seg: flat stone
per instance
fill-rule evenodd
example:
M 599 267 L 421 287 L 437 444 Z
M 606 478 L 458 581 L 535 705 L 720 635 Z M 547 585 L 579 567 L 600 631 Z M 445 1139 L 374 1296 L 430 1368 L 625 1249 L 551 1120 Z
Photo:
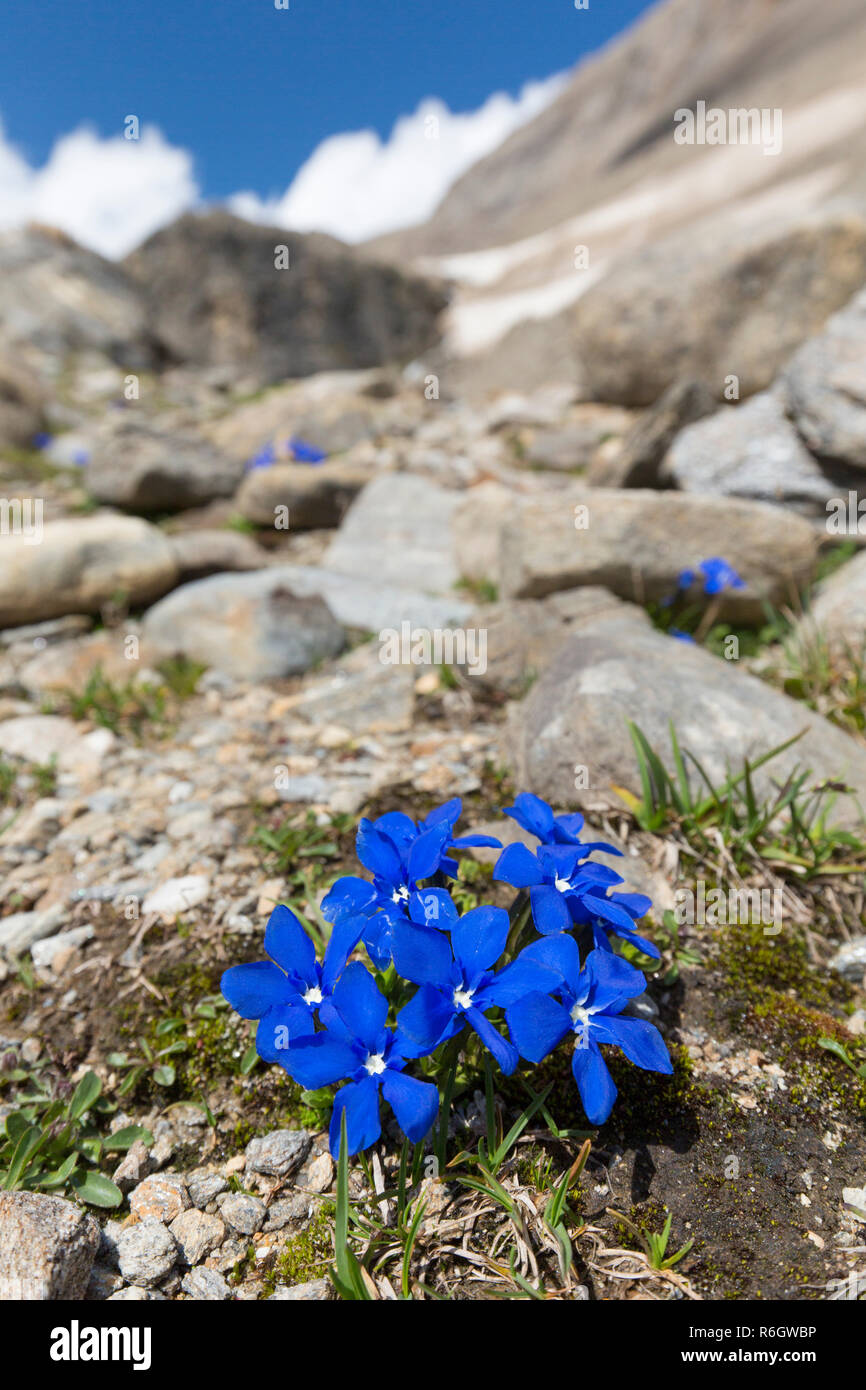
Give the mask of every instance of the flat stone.
M 0 955 L 10 960 L 32 948 L 34 944 L 53 934 L 65 915 L 66 910 L 64 904 L 55 904 L 54 906 L 38 911 L 14 913 L 0 920 Z
M 301 1164 L 309 1152 L 313 1135 L 306 1130 L 278 1130 L 250 1141 L 245 1151 L 246 1165 L 251 1172 L 284 1178 Z
M 193 874 L 167 880 L 145 898 L 142 908 L 144 914 L 157 912 L 166 920 L 173 920 L 178 914 L 192 909 L 207 900 L 210 889 L 210 880 L 206 875 Z
M 146 1178 L 130 1193 L 129 1202 L 131 1212 L 142 1220 L 154 1220 L 167 1223 L 191 1206 L 184 1179 L 181 1175 L 172 1173 L 157 1173 Z
M 169 1228 L 177 1241 L 183 1261 L 189 1265 L 196 1265 L 217 1249 L 226 1237 L 227 1231 L 225 1224 L 218 1216 L 208 1214 L 193 1208 L 182 1212 L 171 1222 Z
M 287 462 L 253 469 L 246 474 L 237 494 L 237 507 L 241 515 L 257 525 L 273 527 L 283 516 L 282 508 L 288 510 L 288 526 L 290 530 L 337 527 L 350 505 L 369 478 L 369 470 L 337 461 L 329 461 L 316 465 L 307 465 Z
M 29 1192 L 0 1192 L 0 1298 L 11 1300 L 81 1300 L 84 1296 L 100 1241 L 99 1227 L 94 1218 L 72 1203 L 56 1196 Z
M 271 1296 L 271 1300 L 286 1301 L 325 1301 L 334 1296 L 332 1286 L 327 1279 L 320 1279 L 290 1286 L 284 1285 L 276 1285 Z
M 378 477 L 366 485 L 350 508 L 325 557 L 325 567 L 367 581 L 372 574 L 382 584 L 448 595 L 460 578 L 450 524 L 462 496 L 411 474 L 391 474 Z
M 437 597 L 394 582 L 380 582 L 378 566 L 374 566 L 366 575 L 349 576 L 330 568 L 314 566 L 293 566 L 285 570 L 286 583 L 296 594 L 317 595 L 324 599 L 335 618 L 345 627 L 364 632 L 378 633 L 384 629 L 401 630 L 401 623 L 408 622 L 415 628 L 440 629 L 466 621 L 471 611 L 471 604 L 458 595 Z
M 196 1208 L 203 1209 L 218 1196 L 228 1190 L 227 1180 L 219 1174 L 194 1170 L 186 1175 L 188 1191 L 191 1201 Z
M 856 984 L 861 984 L 866 976 L 866 936 L 858 936 L 844 943 L 828 962 L 828 968 Z
M 290 1197 L 277 1199 L 268 1206 L 266 1219 L 263 1230 L 268 1233 L 281 1230 L 290 1225 L 304 1225 L 309 1221 L 312 1207 L 310 1198 L 303 1194 L 299 1193 Z
M 198 1301 L 225 1301 L 231 1297 L 231 1290 L 223 1276 L 216 1271 L 205 1267 L 199 1267 L 190 1270 L 184 1277 L 181 1284 L 181 1289 L 192 1299 Z
M 266 1211 L 265 1204 L 259 1198 L 243 1193 L 231 1193 L 220 1204 L 220 1213 L 226 1223 L 241 1235 L 253 1235 L 260 1229 L 265 1219 Z

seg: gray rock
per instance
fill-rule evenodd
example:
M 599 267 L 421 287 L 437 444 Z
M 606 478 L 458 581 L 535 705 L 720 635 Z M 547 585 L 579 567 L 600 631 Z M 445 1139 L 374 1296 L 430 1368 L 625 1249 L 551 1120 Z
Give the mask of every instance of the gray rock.
M 122 1191 L 127 1192 L 136 1187 L 149 1175 L 153 1168 L 153 1164 L 146 1146 L 141 1140 L 136 1140 L 130 1147 L 112 1175 L 112 1179 Z
M 866 976 L 866 936 L 860 936 L 845 942 L 833 956 L 828 963 L 828 968 L 857 984 L 861 984 Z
M 186 583 L 217 573 L 257 570 L 268 565 L 268 554 L 252 537 L 230 530 L 201 529 L 169 534 L 168 540 L 178 569 L 179 583 Z
M 369 470 L 333 461 L 313 466 L 289 462 L 253 469 L 246 474 L 237 494 L 237 508 L 241 515 L 257 525 L 273 527 L 281 515 L 280 508 L 288 508 L 288 525 L 291 530 L 337 527 L 351 503 L 369 478 Z
M 99 502 L 146 514 L 179 510 L 203 505 L 217 498 L 231 496 L 241 481 L 242 469 L 238 463 L 222 454 L 211 444 L 195 435 L 168 432 L 134 420 L 124 420 L 119 427 L 100 436 L 86 468 L 85 481 L 88 492 Z
M 43 937 L 31 945 L 31 956 L 34 964 L 40 972 L 51 970 L 65 953 L 72 951 L 94 938 L 94 928 L 89 924 L 47 937 Z
M 94 1218 L 62 1197 L 28 1192 L 2 1192 L 0 1199 L 0 1298 L 12 1300 L 77 1300 L 84 1297 L 100 1241 L 99 1227 Z
M 866 1184 L 861 1188 L 847 1187 L 843 1189 L 843 1203 L 846 1209 L 846 1213 L 853 1216 L 859 1222 L 866 1223 Z
M 447 595 L 460 578 L 452 532 L 452 518 L 461 501 L 461 493 L 448 491 L 420 477 L 408 474 L 389 474 L 378 477 L 366 485 L 348 511 L 336 537 L 326 554 L 324 567 L 365 580 L 374 575 L 377 583 Z
M 10 960 L 32 948 L 35 943 L 52 935 L 65 914 L 65 907 L 61 904 L 56 904 L 49 908 L 37 911 L 14 913 L 0 920 L 0 956 Z
M 633 420 L 630 414 L 618 408 L 594 404 L 577 406 L 568 421 L 556 427 L 535 430 L 526 448 L 526 458 L 531 465 L 556 471 L 582 470 L 590 466 L 597 451 L 603 443 L 625 434 Z
M 291 571 L 279 568 L 238 575 L 217 575 L 182 586 L 147 612 L 142 630 L 150 658 L 182 655 L 237 677 L 253 681 L 299 674 L 324 658 L 335 656 L 346 642 L 343 630 L 322 598 L 298 596 L 291 586 Z
M 29 623 L 66 614 L 98 612 L 102 606 L 122 593 L 131 605 L 145 604 L 165 593 L 176 582 L 178 571 L 167 538 L 156 528 L 139 518 L 107 514 L 46 522 L 39 545 L 26 535 L 6 535 L 0 548 L 0 624 Z
M 285 574 L 286 582 L 294 593 L 321 596 L 342 626 L 365 632 L 378 632 L 389 628 L 399 631 L 403 622 L 409 622 L 413 628 L 440 629 L 466 621 L 471 611 L 471 606 L 464 598 L 456 596 L 436 597 L 413 588 L 405 588 L 396 583 L 379 583 L 377 568 L 372 573 L 378 577 L 352 576 L 319 566 L 291 566 L 277 572 Z
M 847 307 L 829 320 L 823 333 L 812 339 L 797 352 L 782 375 L 795 425 L 809 450 L 821 459 L 866 470 L 866 292 L 861 292 Z
M 260 1229 L 265 1219 L 266 1212 L 265 1203 L 258 1198 L 244 1193 L 232 1193 L 219 1202 L 220 1213 L 226 1223 L 241 1235 L 252 1235 Z
M 278 1130 L 250 1141 L 245 1151 L 247 1169 L 254 1173 L 280 1177 L 285 1177 L 297 1168 L 304 1160 L 309 1152 L 313 1136 L 307 1130 Z
M 146 1289 L 135 1285 L 131 1285 L 122 1288 L 108 1297 L 106 1301 L 167 1301 L 166 1296 L 158 1291 Z
M 847 648 L 857 656 L 866 642 L 866 553 L 861 553 L 842 566 L 820 585 L 808 611 L 798 622 L 797 631 L 800 639 L 808 643 L 820 639 L 834 652 L 842 652 Z
M 369 367 L 391 360 L 410 360 L 437 340 L 437 318 L 446 301 L 443 292 L 429 283 L 356 255 L 328 236 L 302 236 L 276 227 L 258 226 L 219 210 L 204 215 L 188 214 L 149 238 L 124 264 L 141 286 L 152 334 L 173 359 L 201 364 L 230 365 L 268 383 L 344 367 Z M 288 246 L 290 266 L 283 268 L 276 263 L 276 247 Z
M 634 720 L 672 773 L 669 720 L 675 724 L 680 746 L 693 752 L 715 784 L 724 781 L 730 768 L 740 772 L 744 757 L 753 760 L 802 731 L 800 740 L 753 774 L 757 795 L 764 796 L 796 769 L 811 771 L 809 786 L 827 780 L 844 782 L 853 789 L 854 797 L 839 795 L 828 817 L 831 823 L 860 826 L 866 804 L 866 749 L 814 712 L 697 646 L 680 643 L 625 614 L 583 625 L 565 646 L 522 703 L 512 708 L 512 723 L 504 744 L 521 786 L 558 805 L 621 806 L 615 786 L 640 795 L 638 768 L 626 721 Z M 576 786 L 575 768 L 587 768 L 588 787 Z
M 117 1257 L 121 1274 L 129 1283 L 148 1288 L 160 1283 L 173 1269 L 178 1257 L 178 1248 L 174 1238 L 166 1227 L 157 1220 L 143 1220 L 122 1230 L 116 1240 Z
M 216 1271 L 205 1267 L 199 1267 L 190 1270 L 184 1277 L 181 1284 L 181 1289 L 192 1299 L 198 1301 L 223 1301 L 228 1299 L 232 1296 L 230 1288 L 223 1276 Z
M 764 504 L 671 492 L 580 488 L 554 501 L 524 502 L 502 527 L 500 546 L 500 588 L 503 595 L 514 598 L 536 597 L 583 585 L 599 585 L 624 598 L 642 601 L 662 598 L 676 591 L 679 572 L 715 555 L 726 559 L 746 582 L 746 588 L 728 590 L 720 598 L 720 612 L 744 622 L 763 621 L 762 598 L 776 603 L 795 600 L 797 590 L 811 578 L 817 554 L 817 540 L 809 522 Z
M 499 540 L 501 529 L 516 504 L 512 490 L 495 481 L 485 481 L 466 490 L 454 513 L 452 524 L 457 565 L 461 578 L 476 583 L 482 581 L 492 582 L 498 579 L 499 561 Z
M 822 328 L 829 315 L 841 308 L 866 281 L 866 223 L 857 216 L 829 214 L 798 223 L 728 221 L 725 237 L 698 234 L 692 225 L 616 261 L 614 268 L 577 301 L 572 318 L 588 394 L 592 400 L 637 406 L 653 404 L 673 383 L 683 379 L 702 381 L 721 399 L 727 375 L 737 373 L 743 398 L 769 386 L 792 352 Z
M 196 1265 L 219 1247 L 227 1235 L 225 1223 L 217 1216 L 208 1214 L 193 1208 L 182 1212 L 172 1221 L 169 1228 L 178 1243 L 182 1259 L 187 1265 Z
M 203 1209 L 218 1196 L 228 1190 L 227 1180 L 219 1174 L 209 1172 L 205 1170 L 194 1170 L 186 1175 L 188 1191 L 191 1201 L 196 1208 Z
M 5 355 L 0 358 L 0 445 L 11 445 L 17 447 L 29 447 L 35 433 L 40 429 L 44 404 L 42 393 L 31 375 L 22 371 Z
M 279 1231 L 290 1225 L 303 1225 L 308 1222 L 311 1214 L 312 1206 L 311 1199 L 304 1194 L 299 1193 L 291 1197 L 278 1199 L 270 1204 L 267 1209 L 267 1215 L 263 1230 L 267 1232 Z
M 613 465 L 618 485 L 628 487 L 652 487 L 657 485 L 662 463 L 677 434 L 687 426 L 712 413 L 716 408 L 716 402 L 711 391 L 704 383 L 685 380 L 674 384 L 659 399 L 632 427 L 626 436 Z M 595 481 L 590 472 L 589 482 Z
M 809 453 L 785 412 L 785 403 L 778 390 L 759 394 L 740 404 L 731 404 L 681 431 L 662 463 L 661 480 L 688 492 L 741 497 L 784 504 L 810 514 L 824 515 L 826 500 L 834 489 L 817 460 Z
M 333 1297 L 333 1287 L 328 1279 L 319 1279 L 312 1281 L 291 1286 L 283 1285 L 276 1285 L 271 1296 L 271 1300 L 288 1301 L 325 1301 Z

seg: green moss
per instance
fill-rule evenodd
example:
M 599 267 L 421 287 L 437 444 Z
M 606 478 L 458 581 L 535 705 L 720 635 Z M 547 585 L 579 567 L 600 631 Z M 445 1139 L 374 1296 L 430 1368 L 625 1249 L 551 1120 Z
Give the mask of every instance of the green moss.
M 265 1286 L 268 1293 L 272 1293 L 276 1284 L 291 1285 L 310 1282 L 325 1276 L 334 1258 L 334 1233 L 333 1228 L 334 1208 L 331 1203 L 321 1203 L 305 1229 L 292 1237 L 286 1242 L 265 1277 Z

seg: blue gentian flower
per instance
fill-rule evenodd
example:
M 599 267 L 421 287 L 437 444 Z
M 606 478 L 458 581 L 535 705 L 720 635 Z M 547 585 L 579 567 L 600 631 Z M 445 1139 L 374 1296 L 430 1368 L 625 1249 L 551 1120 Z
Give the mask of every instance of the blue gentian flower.
M 448 825 L 449 832 L 443 847 L 443 854 L 438 868 L 448 876 L 456 877 L 459 865 L 450 855 L 454 849 L 474 847 L 501 848 L 501 842 L 494 837 L 476 834 L 455 837 L 453 832 L 462 812 L 462 799 L 454 798 L 433 811 L 416 825 L 407 815 L 399 812 L 386 813 L 373 823 L 376 829 L 385 834 L 405 851 L 417 837 L 444 823 Z
M 684 569 L 678 577 L 679 590 L 690 589 L 699 577 L 703 577 L 703 591 L 706 596 L 713 596 L 727 589 L 740 589 L 745 587 L 745 582 L 727 561 L 719 557 L 712 557 L 701 561 L 698 567 L 699 575 L 693 569 Z
M 289 1074 L 309 1091 L 347 1080 L 336 1096 L 329 1129 L 331 1153 L 338 1155 L 342 1115 L 345 1111 L 348 1154 L 352 1155 L 376 1142 L 380 1136 L 379 1091 L 391 1107 L 404 1134 L 416 1144 L 429 1132 L 438 1111 L 439 1097 L 436 1086 L 402 1074 L 407 1060 L 422 1054 L 402 1032 L 400 1015 L 395 1029 L 387 1029 L 388 1002 L 365 967 L 358 961 L 347 966 L 322 1013 L 326 1026 L 323 1032 L 297 1039 L 282 1060 Z
M 32 438 L 32 445 L 34 449 L 41 451 L 47 448 L 52 443 L 52 437 L 50 433 L 42 431 L 36 433 Z
M 351 952 L 360 937 L 363 919 L 348 919 L 334 928 L 321 965 L 317 959 L 314 945 L 298 918 L 285 905 L 278 905 L 270 916 L 265 933 L 264 949 L 271 960 L 235 966 L 224 972 L 221 982 L 222 993 L 234 1010 L 244 1018 L 260 1020 L 256 1035 L 256 1049 L 265 1061 L 284 1063 L 287 1045 L 296 1038 L 313 1033 L 315 1013 L 330 996 Z
M 620 1016 L 629 999 L 643 992 L 646 984 L 643 975 L 619 957 L 597 950 L 591 951 L 582 970 L 577 943 L 569 936 L 557 936 L 533 943 L 522 955 L 534 958 L 560 973 L 561 985 L 554 991 L 558 998 L 539 992 L 526 995 L 505 1009 L 511 1036 L 522 1056 L 536 1064 L 545 1058 L 570 1032 L 575 1035 L 572 1069 L 588 1120 L 595 1125 L 607 1120 L 618 1092 L 598 1046 L 609 1043 L 620 1048 L 629 1061 L 643 1069 L 670 1074 L 673 1069 L 665 1043 L 653 1025 L 643 1020 Z
M 493 1007 L 503 1007 L 530 991 L 549 988 L 555 978 L 544 964 L 528 960 L 524 953 L 496 974 L 491 968 L 504 952 L 510 924 L 507 912 L 499 908 L 482 906 L 472 909 L 452 924 L 449 937 L 428 927 L 408 922 L 400 923 L 393 932 L 393 960 L 400 975 L 422 987 L 400 1013 L 400 1029 L 424 1054 L 458 1033 L 468 1022 L 507 1076 L 515 1069 L 518 1059 L 516 1049 L 499 1032 L 484 1014 Z
M 287 446 L 295 461 L 313 464 L 321 463 L 328 457 L 327 453 L 317 448 L 313 445 L 293 435 L 287 442 Z
M 581 843 L 580 833 L 584 825 L 584 817 L 578 813 L 563 814 L 555 816 L 550 805 L 531 793 L 520 793 L 516 798 L 513 806 L 503 808 L 503 813 L 513 819 L 524 829 L 535 836 L 545 845 L 562 844 L 581 848 L 582 856 L 588 856 L 594 849 L 620 856 L 622 851 L 604 842 Z
M 669 628 L 669 635 L 677 640 L 687 643 L 692 643 L 693 645 L 695 640 L 692 635 L 678 628 Z
M 273 444 L 269 441 L 260 451 L 247 461 L 246 467 L 246 471 L 268 467 L 276 463 L 277 459 Z
M 635 942 L 654 956 L 660 954 L 652 944 L 634 933 L 634 920 L 644 915 L 651 906 L 651 900 L 643 895 L 622 893 L 608 897 L 610 888 L 625 881 L 607 866 L 583 861 L 583 853 L 589 846 L 541 845 L 534 854 L 522 843 L 507 846 L 497 861 L 493 874 L 494 880 L 506 882 L 517 888 L 528 888 L 534 924 L 542 936 L 567 931 L 574 925 L 586 925 L 600 920 L 604 928 Z

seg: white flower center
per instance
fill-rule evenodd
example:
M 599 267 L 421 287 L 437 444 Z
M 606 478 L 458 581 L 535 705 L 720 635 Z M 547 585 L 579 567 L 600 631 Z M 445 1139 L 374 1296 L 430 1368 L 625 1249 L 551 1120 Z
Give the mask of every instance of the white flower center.
M 408 900 L 409 896 L 408 889 L 404 886 L 400 886 L 395 888 L 392 894 L 392 901 L 399 903 Z
M 559 892 L 564 893 L 571 890 L 571 885 L 569 880 L 561 877 L 556 877 L 554 885 Z
M 323 997 L 319 986 L 311 986 L 302 997 L 304 1001 L 307 1005 L 322 1004 Z
M 455 989 L 453 995 L 453 1002 L 458 1008 L 468 1009 L 471 1005 L 473 995 L 475 991 L 472 989 L 466 990 L 461 983 L 459 988 Z
M 570 1012 L 571 1019 L 576 1028 L 583 1030 L 589 1025 L 591 1018 L 591 1012 L 584 1007 L 576 1004 Z
M 369 1075 L 378 1075 L 382 1073 L 386 1070 L 386 1065 L 384 1057 L 382 1053 L 372 1054 L 369 1053 L 364 1064 L 365 1069 Z

